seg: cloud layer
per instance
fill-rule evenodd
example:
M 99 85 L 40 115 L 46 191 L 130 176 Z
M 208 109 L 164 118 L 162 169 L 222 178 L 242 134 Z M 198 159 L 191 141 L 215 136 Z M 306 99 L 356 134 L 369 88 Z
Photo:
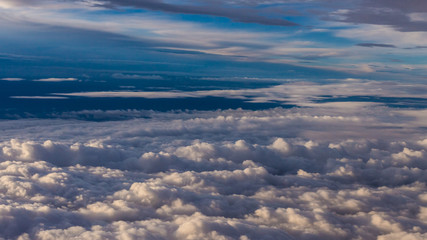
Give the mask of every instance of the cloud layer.
M 102 239 L 295 239 L 397 239 L 403 238 L 420 239 L 427 237 L 425 220 L 427 216 L 426 173 L 427 166 L 425 162 L 427 147 L 425 131 L 412 123 L 409 112 L 394 112 L 395 120 L 378 106 L 375 115 L 368 115 L 368 108 L 362 108 L 357 112 L 351 109 L 337 113 L 326 109 L 273 109 L 262 111 L 231 110 L 210 112 L 145 113 L 146 117 L 127 121 L 105 122 L 84 122 L 72 120 L 20 120 L 0 122 L 3 132 L 0 145 L 0 220 L 1 224 L 0 235 L 5 238 L 36 239 L 62 239 L 79 238 Z M 103 114 L 119 114 L 114 111 Z
M 213 75 L 230 71 L 233 76 L 247 74 L 256 69 L 263 72 L 257 76 L 271 74 L 275 77 L 287 75 L 336 76 L 343 72 L 355 74 L 361 77 L 397 78 L 396 73 L 415 79 L 422 79 L 426 71 L 424 43 L 426 38 L 426 18 L 425 5 L 420 1 L 406 1 L 404 6 L 396 1 L 380 1 L 360 0 L 348 1 L 345 5 L 340 1 L 333 0 L 323 1 L 316 0 L 310 1 L 230 1 L 226 0 L 206 1 L 195 0 L 181 1 L 154 0 L 148 1 L 82 1 L 78 0 L 58 1 L 18 1 L 2 0 L 0 4 L 0 24 L 10 36 L 1 38 L 0 51 L 3 58 L 24 61 L 9 67 L 2 74 L 12 77 L 29 64 L 40 72 L 39 67 L 48 61 L 57 67 L 72 66 L 71 70 L 57 70 L 66 75 L 76 73 L 86 74 L 88 69 L 95 70 L 101 67 L 107 71 L 115 68 L 117 72 L 136 71 L 146 71 L 150 74 L 188 72 Z M 37 38 L 38 46 L 28 46 L 27 39 Z M 360 46 L 373 47 L 361 50 Z M 24 59 L 39 60 L 29 62 Z M 12 44 L 16 49 L 7 47 Z M 261 62 L 265 65 L 252 64 Z
M 349 78 L 348 79 L 330 80 L 319 83 L 306 81 L 286 80 L 278 80 L 287 83 L 280 84 L 270 87 L 247 89 L 222 90 L 218 89 L 214 90 L 181 91 L 177 90 L 170 91 L 103 91 L 85 92 L 59 93 L 50 93 L 54 96 L 75 97 L 102 98 L 136 98 L 159 99 L 216 97 L 243 99 L 252 102 L 272 102 L 291 103 L 300 106 L 314 105 L 316 101 L 321 101 L 325 99 L 332 99 L 342 97 L 350 97 L 365 96 L 391 98 L 399 98 L 402 100 L 405 98 L 412 98 L 427 99 L 426 93 L 427 89 L 426 84 L 414 83 L 405 83 L 386 81 L 373 81 Z M 372 47 L 372 45 L 362 45 L 364 46 Z

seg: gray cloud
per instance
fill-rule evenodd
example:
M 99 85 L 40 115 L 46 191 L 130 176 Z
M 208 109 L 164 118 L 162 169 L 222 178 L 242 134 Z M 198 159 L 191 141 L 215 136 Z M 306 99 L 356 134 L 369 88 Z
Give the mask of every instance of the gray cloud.
M 218 1 L 207 2 L 205 1 L 188 1 L 183 4 L 179 2 L 158 0 L 139 0 L 135 1 L 123 0 L 106 0 L 94 1 L 72 0 L 67 0 L 70 2 L 82 2 L 95 7 L 100 7 L 115 8 L 123 6 L 130 7 L 173 13 L 188 14 L 196 14 L 225 17 L 237 22 L 254 23 L 266 25 L 289 26 L 297 26 L 298 24 L 285 19 L 283 15 L 271 17 L 265 17 L 267 15 L 261 10 L 254 9 L 252 5 L 270 4 L 274 2 L 251 2 L 249 3 L 245 1 L 240 2 Z M 48 2 L 44 0 L 35 1 L 27 0 L 22 0 L 18 1 L 8 1 L 14 5 L 42 5 Z M 289 1 L 278 1 L 273 3 L 283 4 Z
M 347 12 L 343 14 L 345 22 L 361 23 L 392 26 L 397 30 L 404 32 L 421 31 L 427 31 L 427 27 L 424 21 L 415 21 L 410 18 L 409 14 L 414 13 L 427 13 L 427 6 L 424 1 L 420 0 L 400 1 L 394 0 L 390 1 L 384 0 L 377 1 L 373 0 L 363 0 L 359 2 L 355 1 L 356 6 L 351 9 Z
M 360 44 L 356 44 L 356 46 L 367 47 L 376 47 L 391 48 L 395 48 L 396 46 L 389 44 L 385 44 L 369 43 L 358 43 Z
M 99 4 L 106 7 L 125 6 L 129 6 L 146 9 L 160 11 L 170 12 L 174 13 L 193 14 L 211 15 L 214 16 L 225 17 L 238 22 L 255 23 L 267 25 L 290 26 L 296 26 L 296 23 L 280 18 L 270 18 L 261 16 L 257 11 L 252 8 L 239 8 L 242 6 L 226 3 L 228 2 L 217 2 L 207 3 L 203 1 L 190 2 L 190 4 L 176 4 L 159 0 L 142 1 L 114 0 Z M 229 7 L 222 7 L 225 3 Z
M 363 0 L 362 2 L 362 6 L 369 7 L 383 8 L 387 8 L 395 10 L 399 10 L 406 13 L 419 12 L 427 12 L 427 6 L 423 0 L 408 0 L 404 2 L 396 0 Z
M 22 81 L 26 79 L 21 78 L 1 78 L 0 80 L 7 81 Z
M 137 79 L 154 80 L 162 80 L 165 79 L 161 76 L 159 75 L 145 75 L 129 74 L 115 73 L 111 76 L 114 78 L 119 79 Z

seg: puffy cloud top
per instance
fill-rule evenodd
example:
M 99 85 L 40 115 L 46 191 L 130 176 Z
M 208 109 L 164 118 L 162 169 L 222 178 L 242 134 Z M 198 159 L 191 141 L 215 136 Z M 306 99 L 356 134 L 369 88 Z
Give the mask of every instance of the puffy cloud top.
M 398 239 L 402 238 L 421 239 L 427 237 L 425 220 L 427 215 L 426 178 L 426 140 L 420 136 L 399 133 L 399 129 L 382 132 L 378 130 L 374 137 L 365 138 L 370 131 L 362 130 L 370 125 L 374 126 L 384 119 L 379 112 L 368 120 L 363 113 L 358 116 L 366 124 L 354 125 L 351 111 L 340 117 L 322 117 L 314 111 L 274 109 L 263 111 L 231 110 L 227 111 L 182 113 L 152 113 L 151 118 L 111 122 L 86 122 L 63 120 L 20 120 L 0 122 L 4 130 L 0 149 L 0 235 L 5 238 L 34 239 L 87 239 L 139 239 L 355 239 Z M 344 134 L 350 128 L 359 131 L 361 136 Z M 6 128 L 11 123 L 21 125 L 20 129 Z

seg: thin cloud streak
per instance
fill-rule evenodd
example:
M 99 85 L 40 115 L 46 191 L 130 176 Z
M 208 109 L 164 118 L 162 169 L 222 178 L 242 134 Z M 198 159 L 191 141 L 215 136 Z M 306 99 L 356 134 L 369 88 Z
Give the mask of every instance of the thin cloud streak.
M 281 17 L 271 18 L 262 16 L 255 8 L 249 8 L 244 5 L 229 3 L 230 2 L 207 3 L 203 1 L 189 2 L 187 6 L 181 3 L 165 2 L 161 0 L 139 1 L 141 0 L 133 1 L 122 1 L 110 0 L 108 1 L 100 0 L 98 1 L 87 1 L 85 5 L 88 6 L 109 8 L 126 7 L 132 7 L 142 9 L 166 12 L 172 13 L 200 15 L 207 15 L 228 18 L 233 21 L 247 23 L 254 23 L 266 25 L 281 26 L 298 26 L 299 24 L 285 19 Z M 13 2 L 8 2 L 7 7 L 16 6 L 42 6 L 50 3 L 47 1 L 15 1 Z M 81 3 L 81 1 L 74 0 L 69 2 Z
M 46 78 L 42 79 L 37 79 L 32 81 L 39 82 L 63 82 L 78 81 L 78 79 L 76 78 Z
M 392 82 L 371 81 L 359 79 L 348 79 L 343 81 L 333 80 L 327 84 L 320 84 L 312 82 L 293 81 L 283 84 L 267 88 L 228 90 L 189 91 L 114 91 L 92 92 L 54 93 L 52 94 L 59 96 L 76 97 L 103 98 L 107 97 L 114 98 L 120 97 L 125 98 L 146 98 L 150 99 L 167 98 L 191 98 L 214 97 L 235 98 L 253 102 L 277 102 L 297 104 L 299 106 L 310 106 L 314 101 L 321 100 L 325 96 L 369 96 L 394 98 L 420 98 L 427 99 L 427 87 L 423 84 L 407 84 Z

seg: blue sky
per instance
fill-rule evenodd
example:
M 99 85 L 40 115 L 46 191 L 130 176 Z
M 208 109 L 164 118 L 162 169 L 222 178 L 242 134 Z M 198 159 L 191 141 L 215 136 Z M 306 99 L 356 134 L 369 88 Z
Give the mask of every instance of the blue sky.
M 77 0 L 59 1 L 1 0 L 0 5 L 0 60 L 5 67 L 1 70 L 3 77 L 80 77 L 71 75 L 82 75 L 100 71 L 162 73 L 225 76 L 241 76 L 307 78 L 357 77 L 361 78 L 403 80 L 422 80 L 426 74 L 427 66 L 425 39 L 427 39 L 427 8 L 422 1 L 410 0 L 402 4 L 398 1 L 382 1 L 358 0 L 342 2 L 334 0 L 322 1 L 313 0 L 233 1 L 224 0 L 206 1 L 195 0 L 181 1 L 131 1 Z

